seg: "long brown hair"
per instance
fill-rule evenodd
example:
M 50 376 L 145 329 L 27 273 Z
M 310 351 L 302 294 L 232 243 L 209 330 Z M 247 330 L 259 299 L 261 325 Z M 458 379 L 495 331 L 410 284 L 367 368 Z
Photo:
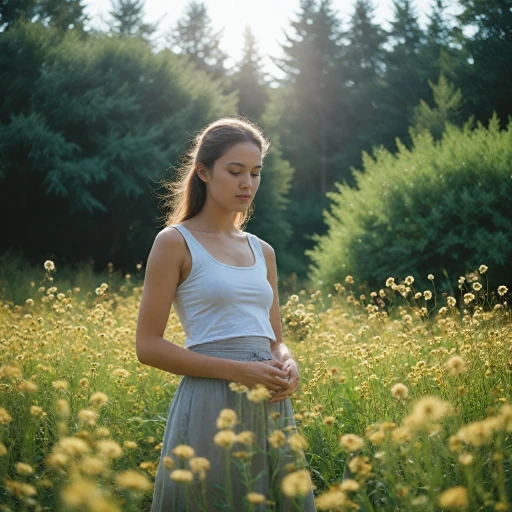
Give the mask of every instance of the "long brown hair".
M 176 170 L 175 179 L 164 183 L 169 192 L 164 198 L 165 203 L 164 208 L 171 209 L 166 219 L 166 226 L 179 223 L 192 217 L 199 213 L 205 202 L 207 194 L 206 184 L 197 176 L 197 167 L 200 162 L 208 169 L 212 170 L 216 160 L 224 155 L 224 153 L 237 143 L 252 142 L 258 146 L 264 158 L 268 151 L 270 144 L 259 127 L 246 118 L 225 117 L 211 123 L 197 134 L 189 151 L 183 156 L 180 164 Z M 235 226 L 240 230 L 249 221 L 253 212 L 253 202 L 245 212 L 235 212 L 233 221 Z

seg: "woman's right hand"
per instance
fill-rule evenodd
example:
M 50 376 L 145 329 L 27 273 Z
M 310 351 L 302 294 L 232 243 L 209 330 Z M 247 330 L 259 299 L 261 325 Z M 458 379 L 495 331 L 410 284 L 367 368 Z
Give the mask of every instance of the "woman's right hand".
M 286 379 L 288 376 L 288 372 L 282 371 L 283 363 L 275 359 L 270 361 L 260 362 L 256 361 L 242 362 L 236 380 L 250 389 L 254 388 L 257 384 L 261 384 L 271 390 L 277 391 L 283 387 L 287 387 L 289 383 Z

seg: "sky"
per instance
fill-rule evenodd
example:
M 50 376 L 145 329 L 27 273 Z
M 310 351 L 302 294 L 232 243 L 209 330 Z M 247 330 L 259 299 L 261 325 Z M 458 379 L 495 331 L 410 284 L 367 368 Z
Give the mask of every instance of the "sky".
M 300 0 L 222 0 L 204 0 L 215 31 L 224 29 L 221 46 L 231 59 L 225 63 L 230 68 L 242 55 L 244 27 L 249 24 L 258 42 L 259 53 L 262 58 L 263 69 L 274 76 L 279 75 L 279 71 L 268 56 L 278 57 L 282 56 L 281 43 L 285 42 L 284 31 L 292 35 L 289 21 L 297 19 L 296 14 L 299 10 Z M 189 0 L 146 0 L 146 21 L 151 22 L 161 20 L 159 34 L 165 35 L 175 25 L 177 20 L 183 15 Z M 86 12 L 91 18 L 91 25 L 104 29 L 111 5 L 110 0 L 85 0 Z M 374 0 L 374 21 L 389 29 L 389 22 L 393 17 L 393 0 Z M 343 28 L 353 12 L 353 0 L 332 0 L 332 6 L 338 13 Z M 419 17 L 419 22 L 422 27 L 426 26 L 432 0 L 415 0 L 413 4 Z M 446 2 L 456 4 L 455 0 Z

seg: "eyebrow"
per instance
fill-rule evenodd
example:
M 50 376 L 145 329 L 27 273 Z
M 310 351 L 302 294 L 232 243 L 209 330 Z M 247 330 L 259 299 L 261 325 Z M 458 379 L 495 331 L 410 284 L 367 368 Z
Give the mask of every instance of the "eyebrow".
M 242 167 L 246 167 L 243 163 L 235 162 L 229 162 L 229 163 L 225 165 L 236 165 Z M 262 165 L 258 165 L 253 168 L 255 169 L 264 167 Z

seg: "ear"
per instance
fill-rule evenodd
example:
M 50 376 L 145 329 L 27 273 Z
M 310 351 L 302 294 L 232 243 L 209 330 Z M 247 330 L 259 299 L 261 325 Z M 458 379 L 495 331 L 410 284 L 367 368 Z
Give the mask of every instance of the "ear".
M 200 162 L 198 162 L 196 166 L 196 172 L 200 180 L 201 180 L 206 183 L 208 182 L 209 178 L 207 170 L 205 166 Z

